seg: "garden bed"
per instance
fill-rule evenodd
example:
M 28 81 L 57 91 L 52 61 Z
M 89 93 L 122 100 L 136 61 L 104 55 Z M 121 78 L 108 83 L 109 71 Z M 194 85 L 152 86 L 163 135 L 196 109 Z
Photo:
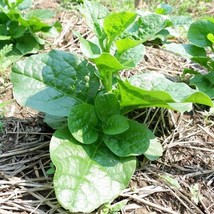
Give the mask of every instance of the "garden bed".
M 142 159 L 134 175 L 130 184 L 112 204 L 128 199 L 127 204 L 122 208 L 121 213 L 135 213 L 140 214 L 159 213 L 210 214 L 214 213 L 214 193 L 213 189 L 214 179 L 214 115 L 207 115 L 207 109 L 202 106 L 196 105 L 190 113 L 186 114 L 180 114 L 173 111 L 154 108 L 134 112 L 128 116 L 146 124 L 151 129 L 152 129 L 163 145 L 164 153 L 162 157 L 156 161 L 149 162 Z M 12 92 L 12 86 L 6 74 L 5 82 L 0 85 L 0 100 L 4 101 L 11 100 L 10 104 L 6 106 L 3 121 L 3 129 L 0 136 L 0 213 L 4 214 L 11 213 L 34 214 L 68 213 L 58 203 L 55 197 L 52 181 L 52 175 L 47 175 L 47 170 L 50 169 L 49 143 L 53 130 L 43 123 L 44 115 L 27 108 L 20 107 L 13 99 Z M 165 74 L 169 78 L 176 81 L 184 69 L 195 65 L 191 62 L 166 51 L 150 47 L 148 47 L 144 59 L 136 69 L 129 72 L 121 73 L 129 77 L 133 73 L 151 70 Z M 78 31 L 87 36 L 91 35 L 77 12 L 64 12 L 58 15 L 64 29 L 59 37 L 53 41 L 54 47 L 63 50 L 73 51 L 79 53 L 79 46 L 78 39 L 72 35 L 72 30 Z M 58 7 L 58 5 L 54 1 L 54 7 Z

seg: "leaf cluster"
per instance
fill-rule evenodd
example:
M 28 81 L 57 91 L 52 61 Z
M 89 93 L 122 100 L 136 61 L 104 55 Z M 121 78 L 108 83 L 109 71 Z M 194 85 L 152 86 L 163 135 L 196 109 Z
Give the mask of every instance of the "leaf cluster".
M 14 60 L 20 58 L 21 55 L 25 55 L 31 53 L 37 53 L 39 49 L 41 49 L 45 43 L 44 36 L 51 32 L 53 34 L 60 30 L 61 26 L 59 22 L 55 22 L 54 24 L 47 24 L 44 20 L 49 19 L 55 14 L 49 10 L 42 10 L 38 9 L 32 10 L 29 9 L 31 5 L 32 1 L 30 0 L 0 0 L 0 49 L 8 45 L 13 45 L 13 48 L 10 53 L 8 57 L 11 56 L 11 62 L 16 61 Z
M 208 18 L 200 20 L 194 21 L 190 26 L 188 30 L 188 36 L 189 44 L 171 44 L 165 45 L 166 49 L 174 52 L 186 58 L 190 59 L 194 62 L 200 65 L 207 72 L 203 73 L 197 70 L 189 69 L 184 69 L 184 74 L 191 74 L 190 85 L 195 86 L 198 90 L 203 92 L 207 94 L 211 99 L 214 99 L 214 60 L 213 56 L 214 52 L 214 18 Z

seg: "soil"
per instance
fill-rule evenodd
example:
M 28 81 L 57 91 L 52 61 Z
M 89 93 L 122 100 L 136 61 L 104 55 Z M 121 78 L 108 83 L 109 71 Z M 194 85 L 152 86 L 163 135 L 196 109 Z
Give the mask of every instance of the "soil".
M 214 116 L 207 113 L 209 109 L 196 104 L 190 113 L 182 114 L 168 110 L 154 109 L 146 109 L 142 111 L 136 111 L 128 116 L 146 124 L 151 128 L 162 143 L 164 150 L 164 154 L 158 161 L 148 162 L 143 157 L 139 157 L 139 166 L 136 171 L 129 186 L 113 203 L 128 199 L 127 205 L 122 208 L 121 213 L 150 214 L 166 213 L 181 214 L 214 214 Z M 9 71 L 1 78 L 0 85 L 0 101 L 11 101 L 0 113 L 3 126 L 0 136 L 0 214 L 12 214 L 10 213 L 28 214 L 32 213 L 39 214 L 64 214 L 69 212 L 64 210 L 58 203 L 55 197 L 52 182 L 52 175 L 47 175 L 47 170 L 50 169 L 49 142 L 53 131 L 43 123 L 44 115 L 29 108 L 22 107 L 13 99 L 12 90 L 12 85 L 9 80 Z M 72 30 L 78 31 L 86 36 L 90 36 L 90 33 L 86 27 L 82 19 L 76 11 L 70 12 L 61 9 L 57 1 L 51 0 L 47 2 L 43 0 L 38 0 L 35 5 L 38 8 L 54 8 L 58 12 L 57 17 L 62 24 L 64 29 L 61 33 L 58 38 L 52 41 L 52 48 L 71 51 L 80 52 L 78 41 L 72 34 Z M 183 69 L 195 66 L 191 62 L 160 49 L 148 47 L 145 58 L 135 70 L 122 73 L 122 75 L 128 76 L 134 73 L 150 70 L 163 73 L 169 78 L 173 80 L 179 81 Z M 46 51 L 50 49 L 50 46 L 46 46 Z

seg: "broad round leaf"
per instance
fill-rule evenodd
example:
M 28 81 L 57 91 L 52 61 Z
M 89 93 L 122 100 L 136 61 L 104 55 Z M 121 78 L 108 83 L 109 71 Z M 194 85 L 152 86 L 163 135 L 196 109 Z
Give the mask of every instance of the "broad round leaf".
M 120 114 L 120 108 L 119 103 L 117 99 L 114 94 L 110 93 L 100 93 L 96 96 L 95 100 L 95 104 L 94 102 L 96 112 L 100 120 L 105 123 L 109 117 L 116 114 Z
M 14 86 L 14 98 L 22 105 L 28 106 L 51 115 L 62 116 L 68 116 L 71 107 L 79 101 L 77 100 L 90 101 L 95 95 L 99 87 L 99 83 L 98 78 L 94 75 L 95 69 L 93 66 L 82 60 L 73 54 L 61 51 L 52 50 L 50 53 L 35 55 L 17 63 L 12 67 L 11 80 Z
M 57 130 L 51 140 L 50 147 L 50 152 L 51 158 L 56 168 L 56 171 L 54 177 L 54 187 L 56 196 L 60 204 L 66 209 L 73 213 L 80 212 L 89 213 L 103 204 L 111 201 L 119 195 L 122 190 L 126 188 L 134 172 L 136 165 L 136 158 L 120 158 L 116 156 L 107 148 L 103 142 L 96 143 L 89 145 L 78 144 L 69 134 L 69 130 Z
M 201 47 L 203 47 L 212 46 L 212 42 L 207 38 L 207 35 L 214 32 L 214 23 L 208 20 L 198 20 L 200 21 L 196 21 L 190 25 L 187 36 L 189 41 L 195 45 Z
M 114 115 L 110 117 L 104 125 L 103 123 L 103 132 L 106 134 L 113 135 L 122 133 L 128 129 L 129 127 L 128 119 L 125 117 L 121 115 Z
M 141 155 L 146 152 L 149 147 L 150 143 L 151 140 L 155 140 L 155 136 L 154 135 L 146 126 L 135 121 L 129 120 L 129 129 L 121 134 L 115 135 L 105 135 L 103 138 L 105 143 L 110 150 L 115 154 L 121 157 L 134 156 Z
M 76 140 L 84 144 L 90 144 L 95 142 L 98 138 L 98 133 L 96 129 L 97 123 L 98 123 L 98 119 L 95 112 L 94 106 L 86 103 L 82 104 L 76 105 L 72 107 L 68 118 L 68 126 L 71 133 Z

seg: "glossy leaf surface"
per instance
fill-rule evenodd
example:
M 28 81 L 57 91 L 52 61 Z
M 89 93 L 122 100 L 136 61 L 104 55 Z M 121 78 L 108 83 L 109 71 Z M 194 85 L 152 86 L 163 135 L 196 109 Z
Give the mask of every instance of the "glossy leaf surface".
M 128 128 L 129 130 L 129 125 L 128 120 L 127 118 L 121 115 L 115 115 L 117 114 L 113 115 L 109 118 L 108 119 L 104 125 L 103 123 L 103 132 L 106 134 L 112 135 L 119 134 L 125 132 Z
M 54 176 L 54 183 L 55 193 L 58 200 L 63 207 L 71 212 L 77 212 L 90 213 L 101 205 L 110 201 L 117 197 L 121 192 L 122 190 L 126 188 L 135 170 L 136 162 L 135 158 L 120 158 L 116 156 L 107 148 L 103 142 L 100 142 L 89 145 L 78 144 L 76 140 L 70 135 L 68 130 L 57 130 L 51 140 L 50 147 L 50 152 L 51 158 L 56 168 L 56 172 Z
M 79 104 L 72 107 L 68 118 L 68 126 L 71 133 L 76 140 L 84 144 L 90 144 L 95 142 L 98 138 L 98 133 L 96 129 L 97 123 L 98 123 L 98 119 L 95 112 L 94 106 L 86 103 L 82 103 L 84 104 Z
M 14 85 L 14 96 L 20 104 L 28 106 L 51 115 L 62 116 L 67 116 L 69 113 L 72 106 L 81 100 L 89 101 L 97 92 L 100 83 L 94 73 L 95 69 L 94 67 L 85 61 L 78 58 L 73 54 L 61 51 L 55 51 L 55 50 L 45 54 L 41 54 L 30 57 L 14 65 L 12 69 L 11 80 Z M 24 85 L 24 91 L 23 88 L 23 83 Z
M 141 155 L 145 153 L 149 147 L 151 141 L 156 139 L 154 135 L 146 126 L 135 121 L 129 120 L 129 129 L 126 131 L 120 134 L 116 135 L 105 135 L 104 137 L 104 141 L 107 146 L 112 152 L 118 156 L 122 157 L 133 156 Z

